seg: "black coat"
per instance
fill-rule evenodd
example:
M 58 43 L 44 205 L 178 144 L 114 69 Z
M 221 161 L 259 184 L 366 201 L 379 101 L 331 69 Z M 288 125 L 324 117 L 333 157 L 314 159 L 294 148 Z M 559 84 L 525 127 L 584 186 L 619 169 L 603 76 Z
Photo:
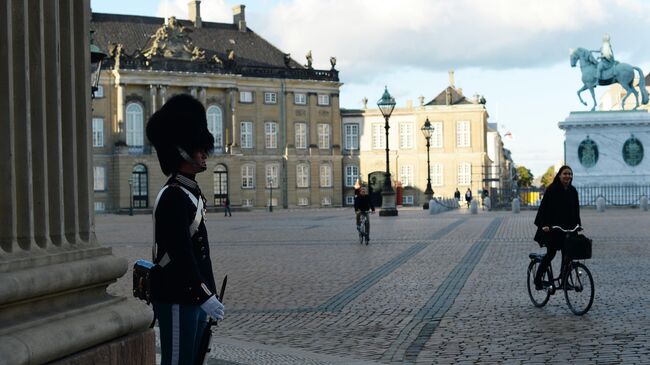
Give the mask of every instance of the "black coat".
M 366 212 L 369 210 L 375 211 L 375 209 L 373 205 L 369 195 L 359 195 L 355 198 L 354 205 L 355 211 L 359 211 L 358 210 Z
M 546 226 L 550 227 L 555 226 L 559 226 L 565 229 L 573 229 L 576 225 L 581 224 L 578 194 L 576 189 L 571 185 L 566 189 L 560 184 L 556 187 L 554 183 L 546 190 L 536 216 L 534 223 L 537 227 L 537 229 L 534 240 L 542 246 L 548 246 L 556 248 L 560 248 L 563 241 L 564 233 L 558 230 L 552 230 L 548 233 L 543 232 L 542 227 Z

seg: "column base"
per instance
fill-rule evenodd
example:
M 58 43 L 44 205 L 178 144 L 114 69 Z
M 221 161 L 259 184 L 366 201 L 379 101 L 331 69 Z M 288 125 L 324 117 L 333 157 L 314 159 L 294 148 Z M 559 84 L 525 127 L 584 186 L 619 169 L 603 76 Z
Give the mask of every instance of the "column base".
M 140 332 L 131 334 L 94 347 L 59 360 L 52 363 L 52 365 L 72 365 L 95 364 L 122 364 L 145 365 L 154 365 L 156 361 L 155 336 L 153 328 Z
M 387 209 L 382 208 L 379 213 L 379 216 L 397 216 L 398 214 L 398 212 L 396 208 L 385 208 Z

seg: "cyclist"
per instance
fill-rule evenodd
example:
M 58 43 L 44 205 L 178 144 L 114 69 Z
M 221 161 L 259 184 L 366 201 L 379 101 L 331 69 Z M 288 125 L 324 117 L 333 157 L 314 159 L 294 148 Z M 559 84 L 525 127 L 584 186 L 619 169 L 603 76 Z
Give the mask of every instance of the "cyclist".
M 374 207 L 371 200 L 366 187 L 363 186 L 359 188 L 359 195 L 355 197 L 354 203 L 354 207 L 356 215 L 356 223 L 357 227 L 359 226 L 361 213 L 367 215 L 369 210 L 375 211 Z M 366 219 L 366 237 L 369 241 L 369 219 Z
M 573 229 L 577 225 L 581 225 L 578 194 L 576 189 L 572 185 L 573 174 L 572 170 L 569 166 L 565 165 L 560 168 L 553 181 L 547 188 L 543 197 L 534 222 L 537 228 L 534 240 L 540 244 L 540 247 L 547 247 L 547 252 L 540 264 L 535 277 L 535 286 L 537 290 L 543 289 L 542 281 L 542 277 L 548 266 L 556 255 L 557 251 L 562 249 L 565 235 L 562 231 L 555 229 L 551 229 L 552 226 L 559 226 L 565 229 Z

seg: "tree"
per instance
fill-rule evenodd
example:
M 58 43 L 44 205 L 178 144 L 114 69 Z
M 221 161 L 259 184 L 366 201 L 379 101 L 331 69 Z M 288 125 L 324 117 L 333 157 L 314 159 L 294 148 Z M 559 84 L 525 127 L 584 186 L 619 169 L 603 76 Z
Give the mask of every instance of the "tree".
M 523 166 L 519 166 L 516 168 L 517 178 L 517 186 L 520 188 L 530 187 L 534 178 L 534 177 L 531 171 L 527 168 Z
M 548 187 L 552 182 L 554 178 L 555 174 L 555 170 L 554 166 L 550 166 L 541 178 L 541 183 L 543 187 Z

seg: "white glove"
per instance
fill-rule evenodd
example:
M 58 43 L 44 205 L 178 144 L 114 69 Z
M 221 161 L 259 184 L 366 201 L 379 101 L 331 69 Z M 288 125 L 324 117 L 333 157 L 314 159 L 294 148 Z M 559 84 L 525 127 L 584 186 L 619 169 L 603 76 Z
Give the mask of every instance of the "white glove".
M 224 316 L 224 305 L 213 295 L 200 306 L 203 311 L 207 314 L 214 319 L 219 320 L 223 320 Z

